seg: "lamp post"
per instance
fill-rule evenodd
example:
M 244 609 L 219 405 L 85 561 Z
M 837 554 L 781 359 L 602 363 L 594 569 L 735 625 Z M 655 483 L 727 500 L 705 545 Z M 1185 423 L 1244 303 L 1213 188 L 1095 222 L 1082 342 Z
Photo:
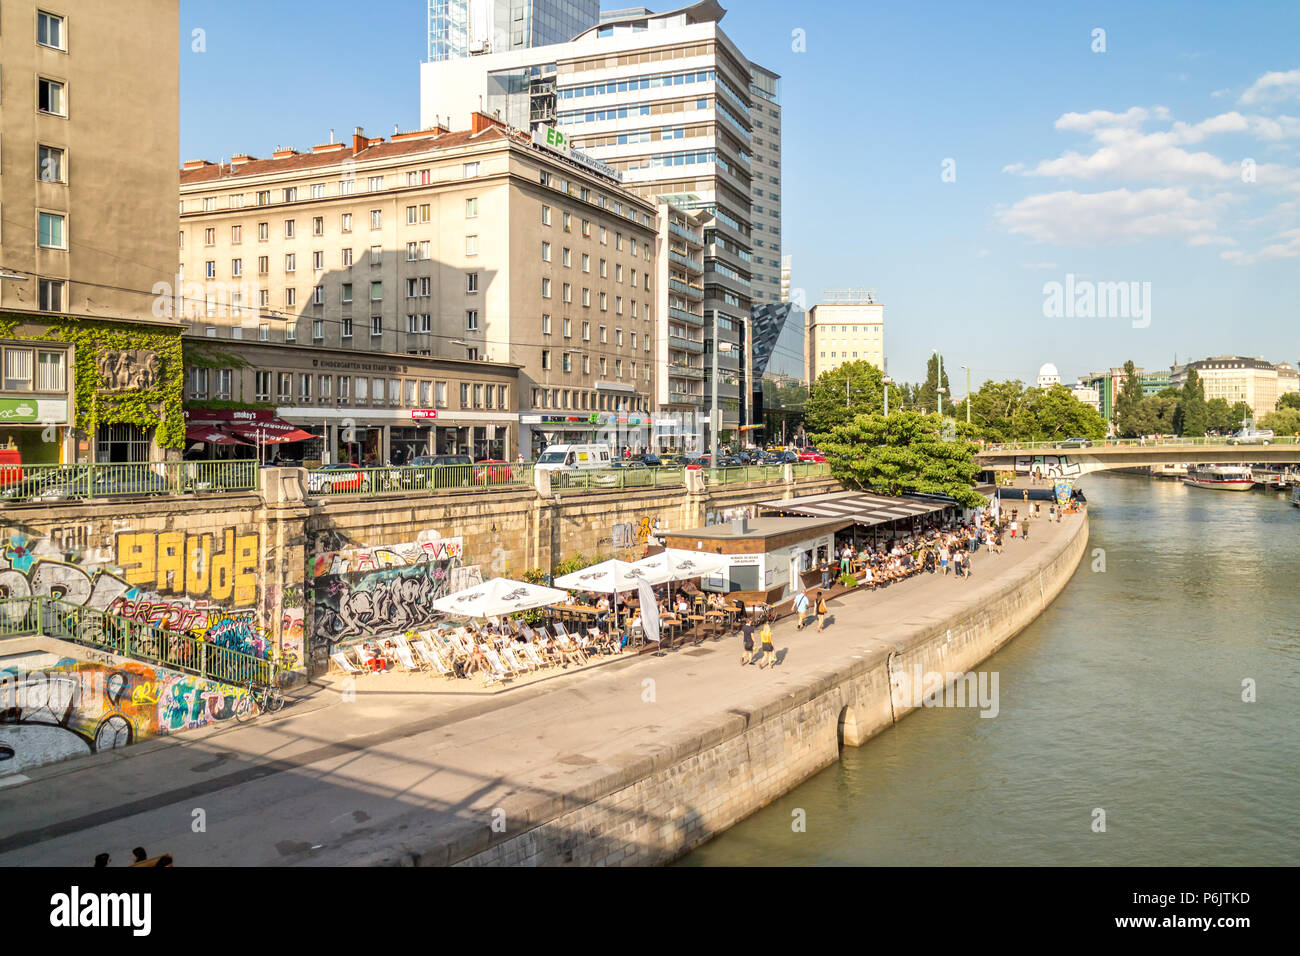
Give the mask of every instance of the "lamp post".
M 942 416 L 942 406 L 943 396 L 947 390 L 941 385 L 936 388 L 937 398 L 938 415 Z
M 884 414 L 886 418 L 889 413 L 889 388 L 894 382 L 891 376 L 886 375 L 882 380 L 884 391 Z
M 932 353 L 937 357 L 938 363 L 938 369 L 936 381 L 937 403 L 937 408 L 938 414 L 942 415 L 942 399 L 944 391 L 942 386 L 943 380 L 943 372 L 942 357 L 940 351 L 936 349 Z
M 966 372 L 966 421 L 968 425 L 971 424 L 971 391 L 970 366 L 961 366 Z

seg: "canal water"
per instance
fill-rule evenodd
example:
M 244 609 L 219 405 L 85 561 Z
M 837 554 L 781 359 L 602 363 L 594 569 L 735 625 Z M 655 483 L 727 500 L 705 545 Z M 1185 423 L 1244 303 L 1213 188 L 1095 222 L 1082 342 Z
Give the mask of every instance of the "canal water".
M 844 747 L 841 761 L 684 858 L 683 865 L 1260 865 L 1300 863 L 1300 511 L 1278 493 L 1226 493 L 1133 476 L 1095 475 L 1083 479 L 1091 516 L 1089 548 L 1074 578 L 1045 614 L 980 669 L 999 672 L 1000 713 L 990 720 L 974 709 L 920 709 L 861 748 Z M 1242 702 L 1246 680 L 1254 681 L 1256 703 Z M 1098 810 L 1104 811 L 1105 832 L 1093 832 Z

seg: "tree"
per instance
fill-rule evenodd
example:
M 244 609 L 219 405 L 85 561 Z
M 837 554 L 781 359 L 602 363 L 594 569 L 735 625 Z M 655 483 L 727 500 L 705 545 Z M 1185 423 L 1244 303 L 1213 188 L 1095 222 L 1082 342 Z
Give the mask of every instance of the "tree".
M 1207 427 L 1207 415 L 1203 384 L 1195 368 L 1189 368 L 1186 381 L 1182 390 L 1181 402 L 1176 420 L 1177 432 L 1184 437 L 1204 437 Z
M 1023 382 L 1018 380 L 999 382 L 989 381 L 984 382 L 968 399 L 971 409 L 971 422 L 978 430 L 979 436 L 996 443 L 1015 441 L 1019 436 L 1016 430 L 1016 413 L 1023 403 L 1025 390 Z
M 908 491 L 949 495 L 965 507 L 979 507 L 985 500 L 972 486 L 981 470 L 974 460 L 976 445 L 960 435 L 965 431 L 964 423 L 958 427 L 955 440 L 945 440 L 944 435 L 953 433 L 952 422 L 935 414 L 923 414 L 913 411 L 899 411 L 886 417 L 882 414 L 864 414 L 812 436 L 818 447 L 826 453 L 834 476 L 847 485 L 896 495 Z
M 1031 441 L 1056 441 L 1067 438 L 1081 436 L 1096 441 L 1104 438 L 1107 430 L 1105 421 L 1095 409 L 1079 401 L 1068 388 L 1058 383 L 1046 389 L 1034 388 L 1026 390 L 1022 404 L 1024 411 L 1023 428 Z
M 883 375 L 879 369 L 865 360 L 856 360 L 822 373 L 814 382 L 805 407 L 807 428 L 811 432 L 825 432 L 857 415 L 883 412 Z M 891 393 L 891 404 L 895 396 Z
M 1287 408 L 1300 410 L 1300 392 L 1289 392 L 1280 396 L 1277 402 L 1277 409 L 1280 410 Z
M 917 387 L 909 404 L 920 406 L 919 411 L 926 412 L 937 409 L 938 399 L 938 388 L 941 384 L 945 390 L 945 395 L 950 397 L 951 393 L 946 369 L 943 370 L 942 378 L 940 382 L 940 359 L 938 354 L 932 354 L 927 364 L 927 374 L 925 382 Z
M 1237 426 L 1233 421 L 1233 411 L 1224 398 L 1217 398 L 1206 401 L 1206 423 L 1207 431 L 1212 431 L 1220 434 L 1235 430 Z
M 1277 436 L 1289 436 L 1300 435 L 1300 409 L 1291 406 L 1281 407 L 1263 417 L 1258 427 L 1273 430 Z
M 1179 406 L 1177 399 L 1161 395 L 1154 395 L 1143 398 L 1138 404 L 1130 417 L 1130 431 L 1121 432 L 1122 437 L 1134 437 L 1153 434 L 1171 434 L 1175 433 L 1174 422 Z
M 1119 395 L 1115 401 L 1114 419 L 1116 427 L 1121 435 L 1130 436 L 1138 434 L 1133 425 L 1132 418 L 1144 396 L 1140 379 L 1137 374 L 1135 363 L 1129 359 L 1124 365 L 1126 376 Z

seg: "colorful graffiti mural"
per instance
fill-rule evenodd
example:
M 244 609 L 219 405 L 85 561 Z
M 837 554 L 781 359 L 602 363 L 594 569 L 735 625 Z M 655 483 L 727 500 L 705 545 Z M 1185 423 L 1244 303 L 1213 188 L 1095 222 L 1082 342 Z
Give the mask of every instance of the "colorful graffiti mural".
M 1015 457 L 1015 470 L 1021 474 L 1037 473 L 1044 478 L 1061 478 L 1077 477 L 1082 474 L 1080 465 L 1069 460 L 1068 456 L 1062 455 L 1028 455 Z
M 235 528 L 227 528 L 219 535 L 176 532 L 120 533 L 116 541 L 116 559 L 127 583 L 158 595 L 182 595 L 192 600 L 207 598 L 214 603 L 240 608 L 256 605 L 257 584 L 261 563 L 260 537 L 257 533 L 237 534 Z
M 246 690 L 165 669 L 134 662 L 108 663 L 64 659 L 49 667 L 35 670 L 16 668 L 0 670 L 0 777 L 60 760 L 121 747 L 157 736 L 228 720 L 235 715 L 246 695 Z
M 645 545 L 651 532 L 652 525 L 650 517 L 644 516 L 633 521 L 612 525 L 612 547 L 617 548 L 627 548 Z
M 432 601 L 456 589 L 456 581 L 464 578 L 461 567 L 462 541 L 457 537 L 422 540 L 409 544 L 318 553 L 313 565 L 313 654 L 342 640 L 363 636 L 398 633 L 430 626 L 444 616 L 432 609 Z

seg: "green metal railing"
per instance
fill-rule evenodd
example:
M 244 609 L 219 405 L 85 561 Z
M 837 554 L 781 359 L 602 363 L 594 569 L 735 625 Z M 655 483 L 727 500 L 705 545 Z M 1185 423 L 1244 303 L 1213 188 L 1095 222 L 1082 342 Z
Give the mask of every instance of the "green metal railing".
M 257 490 L 258 484 L 258 464 L 252 460 L 228 461 L 171 461 L 167 462 L 0 465 L 0 503 L 17 501 L 52 502 L 77 499 L 142 495 L 176 495 L 209 492 Z
M 1135 448 L 1152 449 L 1156 448 L 1235 447 L 1263 447 L 1263 440 L 1257 439 L 1234 440 L 1231 436 L 1219 437 L 1200 437 L 1149 439 L 1103 439 L 1089 442 L 1087 446 L 1060 440 L 1036 442 L 1007 442 L 990 445 L 980 450 L 979 454 L 994 454 L 1024 451 L 1074 451 L 1087 452 L 1109 448 Z M 1280 435 L 1267 440 L 1270 446 L 1300 446 L 1300 437 Z
M 308 494 L 315 496 L 341 496 L 483 488 L 530 487 L 533 483 L 532 465 L 501 462 L 466 465 L 413 466 L 385 466 L 381 467 L 321 469 L 307 473 Z
M 252 682 L 269 686 L 275 678 L 275 662 L 106 612 L 42 595 L 0 599 L 0 636 L 46 636 L 108 651 L 117 655 L 162 665 L 216 681 L 239 685 Z
M 560 493 L 582 490 L 596 490 L 671 487 L 681 487 L 685 484 L 684 468 L 665 466 L 650 468 L 617 468 L 569 472 L 561 471 L 553 472 L 551 480 L 552 490 Z
M 721 467 L 711 470 L 706 467 L 703 469 L 706 484 L 724 485 L 754 482 L 775 482 L 783 480 L 783 465 L 747 465 Z

